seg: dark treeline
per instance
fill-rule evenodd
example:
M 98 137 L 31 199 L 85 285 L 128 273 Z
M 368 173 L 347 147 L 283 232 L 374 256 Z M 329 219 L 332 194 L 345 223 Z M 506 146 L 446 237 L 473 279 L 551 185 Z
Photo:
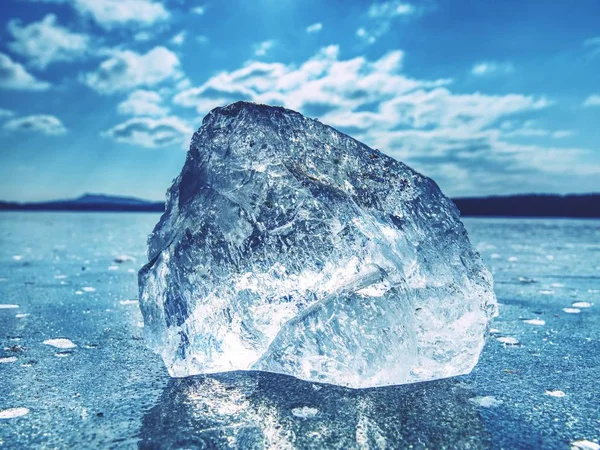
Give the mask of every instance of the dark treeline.
M 464 216 L 523 217 L 556 217 L 579 218 L 600 218 L 600 194 L 567 195 L 563 196 L 557 195 L 520 195 L 473 198 L 458 198 L 452 199 Z
M 583 218 L 600 218 L 600 194 L 561 195 L 530 194 L 532 195 L 522 195 L 462 198 L 453 199 L 463 216 L 514 217 L 560 217 Z M 89 201 L 82 201 L 83 197 L 79 199 L 32 203 L 0 202 L 0 210 L 11 211 L 74 211 L 135 212 L 164 212 L 164 203 L 127 199 L 120 197 L 103 196 L 99 202 L 89 196 Z

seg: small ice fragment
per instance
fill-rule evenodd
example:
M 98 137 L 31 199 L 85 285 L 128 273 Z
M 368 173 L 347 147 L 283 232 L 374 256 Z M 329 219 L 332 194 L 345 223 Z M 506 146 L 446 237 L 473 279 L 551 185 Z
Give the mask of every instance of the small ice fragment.
M 120 304 L 123 305 L 138 305 L 138 300 L 134 299 L 130 300 L 124 300 L 120 301 Z
M 525 284 L 529 284 L 534 283 L 537 281 L 534 279 L 530 278 L 522 276 L 518 278 L 519 282 Z
M 293 408 L 292 410 L 292 414 L 297 417 L 305 419 L 314 417 L 318 414 L 319 410 L 316 408 L 309 407 L 303 406 L 305 407 L 297 408 Z
M 600 291 L 600 290 L 594 289 L 588 289 L 588 293 L 599 293 Z
M 115 265 L 112 265 L 108 267 L 109 272 L 110 271 L 114 271 L 119 269 L 119 267 Z
M 563 308 L 563 310 L 565 313 L 572 314 L 577 314 L 581 312 L 581 310 L 577 308 Z
M 95 292 L 96 290 L 96 288 L 87 286 L 82 288 L 82 291 L 87 292 Z
M 0 357 L 0 364 L 3 363 L 12 363 L 17 361 L 17 358 L 13 356 L 9 357 Z
M 506 345 L 518 345 L 521 343 L 516 339 L 517 338 L 505 336 L 507 337 L 498 337 L 497 340 Z
M 552 282 L 551 287 L 557 288 L 561 288 L 566 286 L 562 283 L 553 283 Z
M 0 411 L 0 419 L 8 419 L 20 417 L 25 415 L 29 413 L 31 411 L 27 408 L 22 407 L 18 407 L 16 408 L 12 408 L 1 410 Z
M 478 396 L 470 399 L 471 402 L 485 408 L 493 407 L 497 407 L 503 404 L 503 401 L 495 398 L 496 397 L 490 396 Z
M 12 259 L 16 261 L 19 261 L 23 259 L 23 256 L 21 255 L 16 255 L 12 256 Z
M 528 320 L 524 320 L 524 323 L 539 326 L 545 325 L 545 321 L 540 319 L 530 319 Z
M 13 304 L 0 304 L 0 309 L 12 309 L 19 308 L 19 305 Z
M 134 257 L 127 255 L 122 254 L 124 255 L 119 255 L 114 258 L 113 261 L 120 264 L 126 262 L 133 262 L 137 260 Z
M 135 273 L 136 271 L 135 269 L 131 268 L 126 271 L 129 273 Z
M 27 317 L 31 314 L 25 313 L 20 313 L 15 315 L 15 318 L 19 318 L 18 319 Z
M 83 291 L 79 290 L 78 290 L 74 293 L 77 295 L 82 295 L 83 293 Z
M 543 290 L 539 290 L 538 292 L 543 295 L 550 295 L 554 294 L 555 291 L 553 290 L 545 289 L 541 289 Z
M 554 260 L 554 256 L 552 255 L 546 255 L 546 259 L 550 261 Z
M 67 278 L 67 275 L 63 274 L 56 274 L 58 275 L 54 275 L 54 279 L 63 279 Z
M 512 256 L 508 258 L 509 263 L 510 262 L 514 262 L 518 261 L 518 258 L 514 256 Z
M 490 258 L 493 259 L 500 259 L 501 257 L 501 255 L 496 253 L 494 253 L 490 255 Z
M 571 305 L 575 308 L 589 308 L 593 305 L 591 303 L 587 302 L 576 302 Z
M 563 391 L 559 390 L 553 390 L 551 391 L 546 389 L 545 394 L 554 397 L 565 397 L 566 394 Z
M 580 441 L 575 441 L 571 443 L 571 448 L 577 450 L 600 450 L 600 445 L 594 442 L 593 442 L 586 440 L 578 440 Z
M 72 352 L 68 351 L 62 351 L 60 352 L 56 352 L 55 355 L 57 357 L 63 358 L 68 357 L 72 355 Z
M 71 340 L 64 338 L 57 338 L 55 339 L 50 339 L 43 341 L 44 344 L 52 346 L 57 348 L 64 349 L 68 349 L 77 347 L 76 343 L 75 345 Z
M 500 333 L 500 330 L 494 328 L 490 328 L 489 331 L 489 333 L 493 334 L 497 334 Z

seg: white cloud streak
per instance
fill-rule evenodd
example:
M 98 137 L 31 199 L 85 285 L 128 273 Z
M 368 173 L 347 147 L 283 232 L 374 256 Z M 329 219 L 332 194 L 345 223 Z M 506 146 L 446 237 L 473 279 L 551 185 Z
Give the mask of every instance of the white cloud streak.
M 41 81 L 37 79 L 32 75 L 20 64 L 12 60 L 10 56 L 0 52 L 0 89 L 30 91 L 43 91 L 50 88 L 50 84 L 44 81 Z
M 306 28 L 306 32 L 310 34 L 315 33 L 317 33 L 322 30 L 323 26 L 322 23 L 315 23 L 310 25 Z
M 60 61 L 70 61 L 80 58 L 87 52 L 89 45 L 89 37 L 83 34 L 75 33 L 57 24 L 56 15 L 48 14 L 39 22 L 35 22 L 23 26 L 19 20 L 11 20 L 6 27 L 15 40 L 7 44 L 10 50 L 28 59 L 30 65 L 39 69 L 43 69 L 52 63 Z
M 156 47 L 144 54 L 140 54 L 127 50 L 114 51 L 111 57 L 100 64 L 95 71 L 86 74 L 81 78 L 85 84 L 102 94 L 111 94 L 117 92 L 127 91 L 139 87 L 154 86 L 166 80 L 180 80 L 183 76 L 180 70 L 180 61 L 174 53 L 164 47 Z
M 375 61 L 362 57 L 340 59 L 338 46 L 328 46 L 300 65 L 252 61 L 233 71 L 218 73 L 199 86 L 181 91 L 173 99 L 175 104 L 196 109 L 198 113 L 204 114 L 214 107 L 241 100 L 280 105 L 299 111 L 349 133 L 356 138 L 410 164 L 432 176 L 455 195 L 481 189 L 481 193 L 494 192 L 509 179 L 527 185 L 560 176 L 566 163 L 574 173 L 589 174 L 590 168 L 580 162 L 588 150 L 576 148 L 522 144 L 518 140 L 528 138 L 562 139 L 571 134 L 571 130 L 545 130 L 522 120 L 523 115 L 533 116 L 553 104 L 546 98 L 519 94 L 489 95 L 478 93 L 455 93 L 450 90 L 451 80 L 421 80 L 410 78 L 402 73 L 403 51 L 391 51 Z M 468 181 L 461 178 L 468 173 Z
M 51 115 L 30 115 L 9 120 L 3 124 L 3 128 L 5 131 L 12 132 L 40 133 L 46 135 L 52 135 L 54 136 L 66 134 L 67 130 L 60 120 L 56 117 Z
M 113 139 L 117 142 L 149 148 L 157 148 L 183 144 L 188 142 L 192 134 L 193 130 L 187 123 L 176 117 L 167 117 L 156 119 L 144 117 L 130 119 L 104 132 L 103 136 Z
M 583 101 L 582 106 L 585 107 L 600 107 L 600 94 L 592 94 Z
M 117 107 L 118 113 L 125 115 L 140 116 L 161 117 L 167 115 L 169 111 L 167 107 L 163 106 L 163 100 L 160 94 L 154 91 L 142 90 L 137 90 L 130 93 L 126 100 L 120 103 Z

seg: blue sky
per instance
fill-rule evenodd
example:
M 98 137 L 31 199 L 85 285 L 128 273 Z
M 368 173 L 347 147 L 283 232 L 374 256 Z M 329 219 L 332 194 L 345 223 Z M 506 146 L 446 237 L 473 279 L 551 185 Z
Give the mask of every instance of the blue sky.
M 210 109 L 240 99 L 287 106 L 335 127 L 403 161 L 436 180 L 449 196 L 542 192 L 600 192 L 600 2 L 593 0 L 564 1 L 530 0 L 330 1 L 302 0 L 212 1 L 167 0 L 3 0 L 0 28 L 0 199 L 26 201 L 74 197 L 86 192 L 130 195 L 159 200 L 181 168 L 190 136 Z

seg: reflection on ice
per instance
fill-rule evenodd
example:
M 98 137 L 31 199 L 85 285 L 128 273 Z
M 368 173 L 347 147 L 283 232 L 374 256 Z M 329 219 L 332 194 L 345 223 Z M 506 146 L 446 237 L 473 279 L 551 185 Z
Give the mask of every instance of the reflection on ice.
M 231 372 L 222 374 L 176 379 L 171 379 L 157 403 L 144 417 L 139 437 L 139 448 L 221 448 L 277 449 L 296 448 L 402 448 L 419 441 L 424 447 L 439 448 L 452 441 L 457 447 L 481 448 L 489 446 L 487 433 L 481 424 L 477 405 L 468 400 L 474 395 L 453 379 L 406 385 L 357 390 L 331 385 L 319 385 L 283 375 L 260 372 Z

